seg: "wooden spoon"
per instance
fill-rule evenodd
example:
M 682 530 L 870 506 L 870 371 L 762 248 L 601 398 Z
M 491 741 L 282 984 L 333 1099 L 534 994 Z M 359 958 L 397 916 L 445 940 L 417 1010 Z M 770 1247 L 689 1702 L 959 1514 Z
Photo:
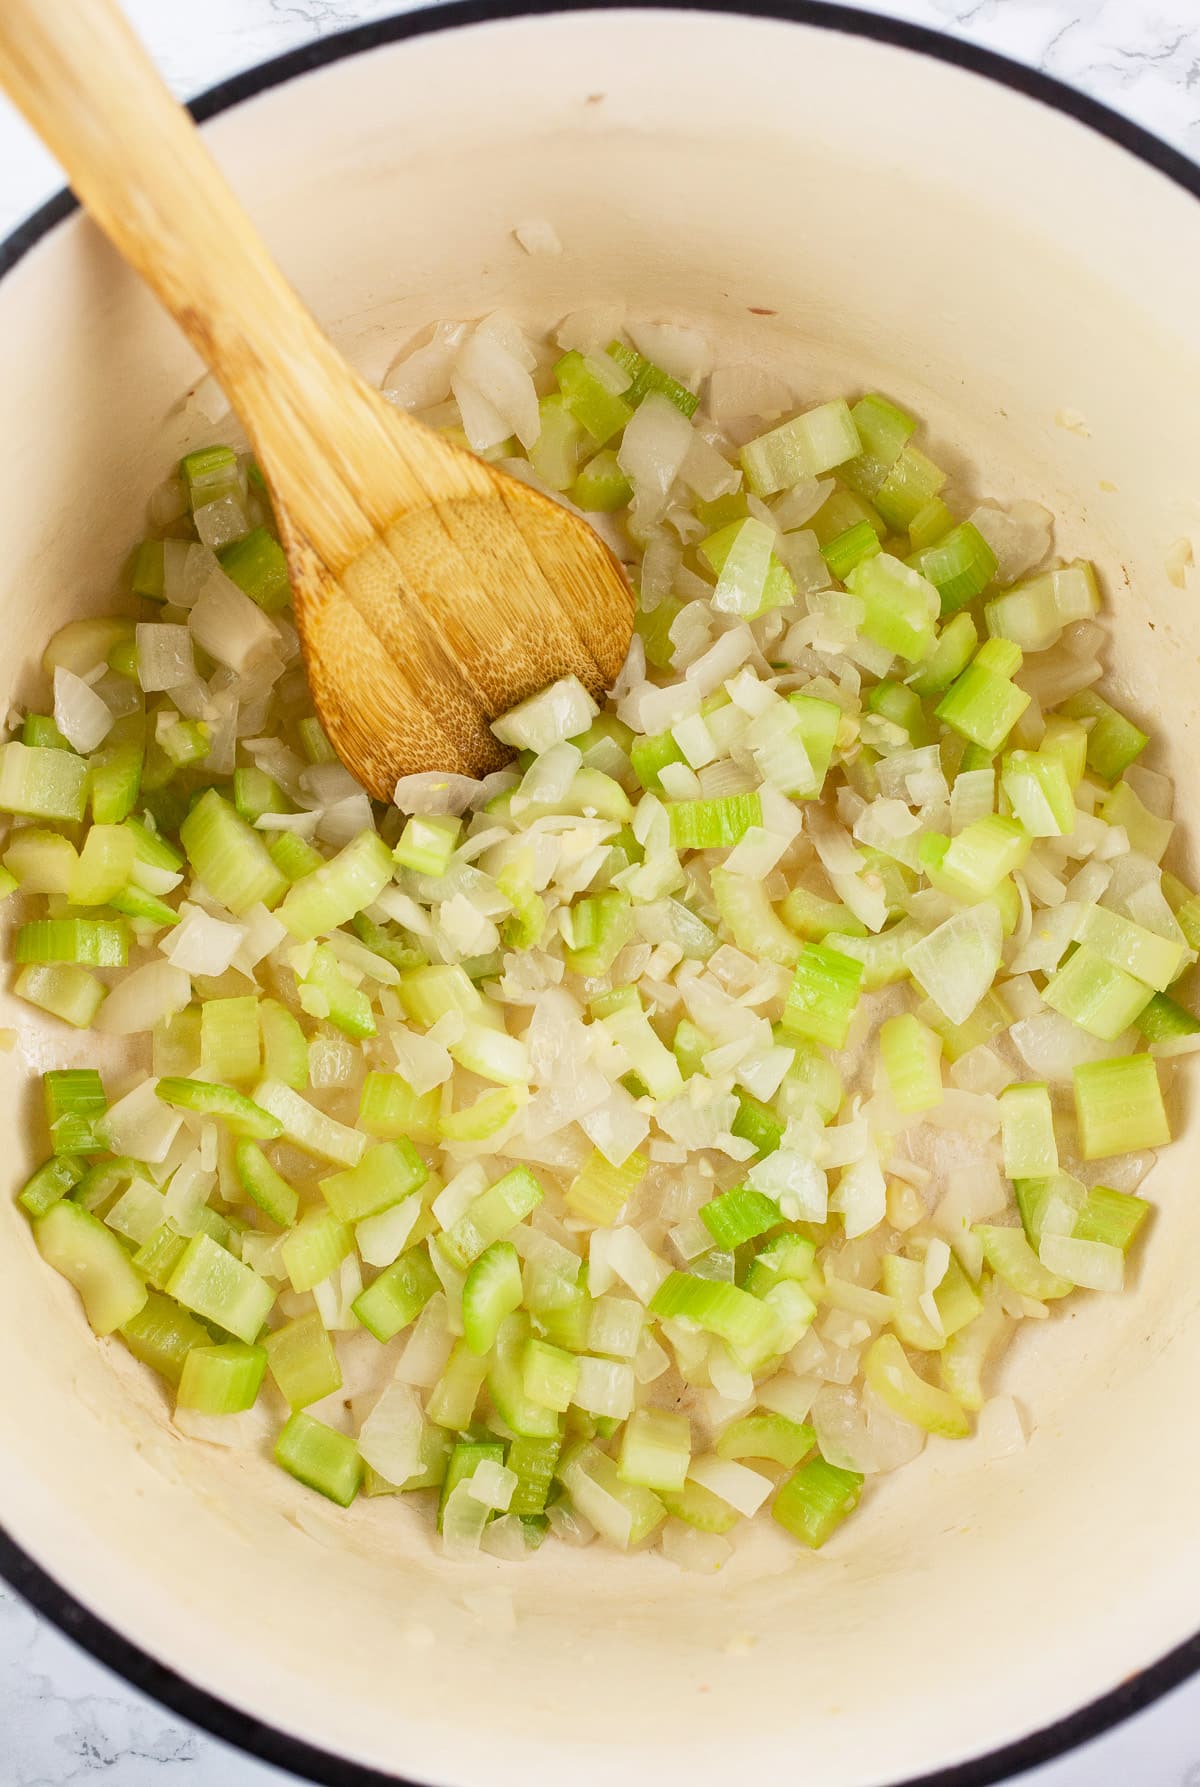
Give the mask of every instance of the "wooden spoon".
M 551 681 L 572 672 L 596 695 L 614 682 L 631 640 L 634 598 L 616 560 L 584 520 L 389 405 L 337 353 L 274 264 L 201 142 L 112 0 L 1 0 L 0 82 L 63 165 L 78 196 L 124 257 L 146 280 L 211 368 L 242 421 L 267 481 L 289 569 L 296 618 L 316 710 L 343 763 L 377 797 L 391 799 L 397 777 L 425 769 L 483 775 L 510 757 L 488 729 L 491 720 Z

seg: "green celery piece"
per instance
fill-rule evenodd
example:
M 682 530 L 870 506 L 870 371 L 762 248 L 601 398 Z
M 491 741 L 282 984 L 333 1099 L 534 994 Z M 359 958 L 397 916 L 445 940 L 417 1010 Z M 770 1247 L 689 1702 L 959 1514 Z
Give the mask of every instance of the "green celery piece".
M 872 495 L 874 505 L 888 526 L 898 531 L 905 531 L 915 518 L 941 490 L 946 481 L 946 474 L 910 443 L 903 448 L 882 483 Z
M 820 1548 L 858 1504 L 864 1480 L 861 1474 L 835 1467 L 818 1455 L 795 1471 L 785 1482 L 777 1494 L 771 1512 L 777 1523 L 811 1549 Z
M 263 771 L 255 767 L 239 767 L 233 773 L 233 797 L 236 810 L 241 818 L 252 825 L 264 813 L 290 813 L 293 809 L 292 803 L 277 782 Z
M 1145 1053 L 1126 1057 L 1083 1063 L 1072 1070 L 1080 1151 L 1085 1161 L 1163 1146 L 1172 1138 L 1164 1106 L 1154 1059 Z
M 775 1151 L 780 1146 L 785 1126 L 770 1107 L 742 1090 L 737 1090 L 738 1112 L 731 1126 L 732 1134 L 753 1144 L 760 1159 Z M 678 1058 L 679 1035 L 676 1031 L 676 1053 Z
M 941 602 L 941 614 L 945 619 L 956 613 L 981 594 L 995 576 L 997 565 L 995 554 L 974 525 L 964 521 L 946 533 L 935 543 L 917 551 L 910 562 L 937 588 Z
M 410 1140 L 403 1138 L 379 1142 L 367 1149 L 356 1166 L 319 1180 L 320 1189 L 329 1206 L 342 1222 L 352 1224 L 379 1213 L 418 1191 L 428 1178 L 428 1169 Z
M 857 565 L 880 552 L 879 536 L 868 521 L 860 520 L 822 546 L 821 553 L 833 577 L 842 582 Z
M 378 1276 L 355 1300 L 352 1307 L 362 1324 L 382 1343 L 386 1343 L 416 1318 L 434 1293 L 441 1289 L 441 1282 L 423 1246 L 404 1253 Z
M 586 356 L 572 350 L 559 359 L 552 372 L 569 411 L 601 448 L 625 427 L 633 413 L 633 406 L 624 398 L 622 381 L 628 378 L 614 361 L 600 356 Z
M 757 793 L 726 796 L 711 800 L 676 801 L 669 804 L 672 847 L 679 849 L 701 849 L 729 847 L 738 842 L 750 828 L 762 824 L 761 800 Z
M 250 1200 L 281 1228 L 289 1228 L 295 1221 L 298 1213 L 299 1199 L 297 1191 L 276 1170 L 253 1139 L 241 1139 L 235 1145 L 235 1167 L 242 1190 Z
M 539 404 L 540 427 L 537 439 L 528 450 L 530 464 L 544 483 L 554 490 L 565 491 L 572 487 L 577 477 L 580 448 L 584 433 L 582 426 L 569 409 L 560 392 L 541 397 Z
M 273 1140 L 282 1134 L 283 1126 L 279 1119 L 240 1093 L 229 1087 L 189 1078 L 164 1077 L 156 1083 L 156 1095 L 166 1104 L 200 1114 L 221 1117 L 234 1134 L 260 1140 Z
M 79 1293 L 90 1325 L 97 1334 L 106 1336 L 130 1321 L 146 1304 L 148 1292 L 120 1241 L 101 1221 L 69 1199 L 61 1199 L 33 1221 L 34 1240 L 44 1260 L 68 1279 Z
M 536 1516 L 544 1512 L 561 1449 L 561 1441 L 557 1438 L 518 1437 L 511 1442 L 508 1449 L 507 1465 L 516 1475 L 518 1480 L 510 1506 L 510 1512 L 522 1517 Z
M 193 868 L 210 893 L 238 917 L 259 901 L 269 907 L 278 904 L 289 887 L 285 877 L 272 861 L 260 834 L 242 820 L 233 806 L 211 788 L 202 795 L 179 828 L 179 835 Z
M 1086 755 L 1087 766 L 1104 781 L 1114 784 L 1149 743 L 1148 736 L 1109 703 L 1089 689 L 1079 692 L 1062 703 L 1061 713 L 1069 719 L 1091 723 L 1087 736 Z
M 459 1440 L 450 1453 L 441 1487 L 438 1514 L 438 1529 L 441 1530 L 442 1518 L 448 1498 L 457 1485 L 473 1476 L 478 1464 L 485 1462 L 505 1463 L 505 1448 L 502 1441 L 490 1440 Z
M 266 527 L 260 526 L 220 550 L 217 556 L 226 575 L 265 612 L 273 614 L 284 608 L 291 598 L 286 558 L 280 545 Z
M 255 1341 L 275 1300 L 275 1289 L 203 1232 L 192 1238 L 168 1282 L 167 1293 L 203 1319 L 217 1323 L 236 1338 L 248 1343 Z
M 328 1208 L 315 1208 L 306 1212 L 284 1236 L 281 1246 L 281 1258 L 294 1292 L 304 1292 L 327 1278 L 353 1250 L 353 1232 L 348 1226 L 340 1222 Z
M 868 638 L 914 665 L 927 658 L 935 646 L 938 597 L 934 586 L 915 570 L 889 554 L 881 552 L 862 560 L 846 576 L 846 586 L 866 605 L 862 631 Z
M 161 602 L 164 598 L 164 544 L 162 540 L 147 539 L 134 550 L 129 567 L 128 578 L 130 593 Z
M 778 1413 L 748 1415 L 735 1421 L 721 1431 L 715 1447 L 718 1457 L 736 1460 L 751 1458 L 768 1460 L 794 1470 L 814 1447 L 816 1438 L 814 1429 L 806 1423 L 795 1422 Z
M 611 513 L 624 509 L 632 499 L 633 490 L 612 449 L 604 449 L 592 457 L 580 471 L 569 493 L 572 502 L 587 513 Z
M 808 942 L 804 945 L 786 1001 L 783 1018 L 784 1031 L 836 1049 L 843 1047 L 857 1003 L 864 974 L 863 963 L 824 944 Z
M 1073 1238 L 1116 1246 L 1127 1253 L 1141 1226 L 1150 1213 L 1152 1206 L 1140 1197 L 1098 1185 L 1088 1191 L 1072 1232 Z
M 175 1388 L 180 1384 L 188 1356 L 194 1348 L 211 1346 L 211 1336 L 207 1328 L 169 1297 L 150 1291 L 142 1308 L 119 1327 L 119 1332 L 130 1352 L 139 1360 L 153 1369 Z
M 719 1535 L 729 1532 L 737 1523 L 739 1517 L 736 1510 L 705 1487 L 688 1479 L 681 1490 L 662 1489 L 656 1492 L 670 1516 L 702 1532 Z
M 449 1261 L 459 1270 L 465 1270 L 495 1241 L 502 1239 L 542 1201 L 544 1194 L 538 1181 L 528 1168 L 519 1166 L 511 1170 L 476 1198 L 442 1235 L 439 1243 Z
M 198 1345 L 189 1351 L 184 1361 L 177 1396 L 177 1406 L 212 1415 L 225 1415 L 244 1411 L 254 1405 L 266 1369 L 266 1356 L 264 1348 L 234 1341 L 215 1345 Z
M 699 1215 L 719 1248 L 732 1250 L 782 1224 L 783 1216 L 775 1200 L 749 1186 L 740 1186 L 720 1194 L 700 1208 Z
M 699 398 L 658 366 L 644 357 L 632 347 L 613 339 L 606 349 L 607 355 L 630 375 L 632 382 L 623 395 L 627 403 L 637 407 L 649 392 L 655 391 L 665 396 L 690 420 L 698 406 Z
M 467 1273 L 462 1292 L 462 1313 L 464 1334 L 467 1345 L 475 1355 L 490 1353 L 503 1319 L 519 1308 L 523 1294 L 520 1258 L 511 1242 L 500 1240 L 491 1244 L 472 1264 Z
M 364 1466 L 353 1440 L 300 1411 L 293 1413 L 279 1435 L 274 1452 L 275 1460 L 297 1480 L 343 1507 L 353 1502 L 362 1484 Z
M 292 1411 L 306 1407 L 341 1388 L 343 1380 L 340 1366 L 332 1340 L 315 1310 L 293 1319 L 266 1336 L 263 1343 L 266 1363 L 277 1386 Z
M 105 1145 L 98 1127 L 108 1108 L 108 1103 L 99 1071 L 88 1068 L 47 1070 L 42 1076 L 44 1105 L 54 1155 L 94 1154 L 104 1151 Z
M 71 1154 L 58 1154 L 47 1161 L 35 1171 L 18 1195 L 18 1201 L 31 1219 L 42 1215 L 55 1203 L 72 1191 L 84 1176 L 85 1164 L 79 1157 Z
M 1138 1027 L 1146 1041 L 1152 1046 L 1158 1047 L 1160 1054 L 1171 1054 L 1173 1045 L 1200 1032 L 1200 1020 L 1165 993 L 1158 993 L 1150 1000 L 1137 1019 Z

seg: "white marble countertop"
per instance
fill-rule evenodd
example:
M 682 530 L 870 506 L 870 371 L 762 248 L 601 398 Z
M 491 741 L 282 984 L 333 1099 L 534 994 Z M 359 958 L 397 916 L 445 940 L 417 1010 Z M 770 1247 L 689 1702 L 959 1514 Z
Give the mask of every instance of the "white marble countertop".
M 282 1787 L 288 1777 L 239 1755 L 165 1713 L 69 1644 L 14 1597 L 0 1588 L 0 1787 L 63 1787 L 105 1779 L 116 1787 Z M 1106 101 L 1200 160 L 1200 0 L 875 0 L 876 9 L 948 31 L 1034 64 Z M 124 0 L 128 10 L 176 92 L 190 96 L 236 71 L 315 38 L 401 9 L 401 0 L 204 0 Z M 1088 1748 L 1022 1778 L 1026 1787 L 1200 1787 L 1200 1680 L 1176 1693 Z M 54 164 L 0 99 L 0 237 L 61 184 Z

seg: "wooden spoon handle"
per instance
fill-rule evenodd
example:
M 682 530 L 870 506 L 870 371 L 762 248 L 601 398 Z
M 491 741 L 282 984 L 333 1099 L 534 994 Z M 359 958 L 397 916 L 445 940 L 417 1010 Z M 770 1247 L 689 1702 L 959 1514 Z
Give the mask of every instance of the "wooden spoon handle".
M 128 261 L 141 273 L 209 365 L 237 410 L 270 477 L 285 467 L 292 485 L 311 469 L 302 507 L 314 547 L 334 565 L 355 558 L 370 538 L 355 466 L 338 463 L 336 448 L 348 401 L 373 413 L 391 443 L 383 461 L 394 462 L 398 416 L 341 359 L 273 262 L 182 107 L 174 100 L 114 0 L 3 0 L 0 4 L 0 82 L 62 164 L 78 196 Z

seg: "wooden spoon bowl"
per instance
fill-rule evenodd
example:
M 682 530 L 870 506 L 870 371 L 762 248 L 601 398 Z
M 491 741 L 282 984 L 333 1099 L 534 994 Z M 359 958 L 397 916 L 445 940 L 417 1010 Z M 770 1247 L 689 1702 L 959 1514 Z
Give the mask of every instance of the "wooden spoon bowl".
M 375 797 L 390 800 L 398 777 L 427 769 L 482 776 L 512 755 L 490 732 L 490 721 L 551 681 L 572 673 L 596 696 L 614 682 L 628 648 L 635 613 L 632 593 L 616 558 L 583 519 L 390 405 L 343 361 L 281 274 L 204 147 L 188 115 L 173 99 L 112 0 L 5 0 L 0 16 L 0 82 L 61 162 L 78 196 L 127 261 L 144 277 L 209 365 L 245 427 L 268 486 L 289 571 L 294 609 L 316 711 L 343 763 Z

